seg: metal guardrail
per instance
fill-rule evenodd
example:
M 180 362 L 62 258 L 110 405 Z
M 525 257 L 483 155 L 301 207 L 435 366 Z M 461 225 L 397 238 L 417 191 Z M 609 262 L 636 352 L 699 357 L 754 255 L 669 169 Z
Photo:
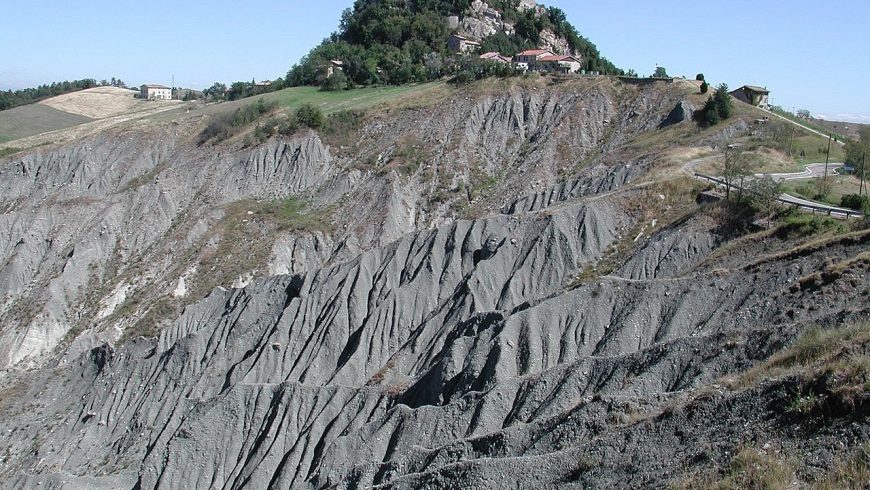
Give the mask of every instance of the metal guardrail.
M 850 218 L 861 218 L 865 215 L 859 211 L 829 206 L 818 206 L 810 204 L 793 202 L 779 197 L 777 201 L 786 205 L 804 209 L 811 210 L 814 215 L 817 212 L 831 216 L 840 215 Z M 738 186 L 730 184 L 721 179 L 696 172 L 693 172 L 696 177 L 702 179 L 737 190 L 742 189 Z

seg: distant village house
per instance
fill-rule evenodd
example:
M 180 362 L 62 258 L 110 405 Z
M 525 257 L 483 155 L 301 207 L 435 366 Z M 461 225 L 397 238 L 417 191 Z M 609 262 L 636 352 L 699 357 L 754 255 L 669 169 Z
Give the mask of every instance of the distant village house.
M 499 62 L 497 63 L 510 64 L 511 62 L 511 58 L 503 55 L 497 52 L 487 52 L 480 56 L 480 60 Z
M 339 60 L 330 60 L 330 61 L 326 68 L 326 74 L 327 78 L 332 76 L 335 72 L 339 71 L 343 72 L 343 61 Z
M 519 67 L 533 71 L 553 73 L 576 73 L 580 71 L 582 67 L 582 60 L 580 57 L 568 55 L 558 55 L 546 49 L 535 49 L 521 52 L 516 55 L 513 60 Z
M 465 37 L 457 34 L 453 34 L 448 39 L 448 50 L 454 53 L 464 53 L 471 52 L 479 48 L 480 44 Z
M 172 89 L 166 86 L 154 84 L 145 84 L 140 87 L 140 98 L 147 100 L 172 100 Z
M 769 109 L 769 91 L 765 88 L 749 85 L 745 85 L 729 93 L 731 96 L 737 99 L 752 105 L 766 109 Z
M 542 58 L 555 56 L 555 54 L 548 50 L 542 49 L 536 49 L 524 51 L 515 55 L 513 61 L 517 63 L 526 63 L 532 70 L 533 65 L 537 63 L 538 60 Z
M 552 56 L 545 56 L 537 60 L 534 70 L 546 72 L 555 73 L 576 73 L 580 71 L 582 66 L 581 60 L 573 56 L 567 55 L 554 55 Z

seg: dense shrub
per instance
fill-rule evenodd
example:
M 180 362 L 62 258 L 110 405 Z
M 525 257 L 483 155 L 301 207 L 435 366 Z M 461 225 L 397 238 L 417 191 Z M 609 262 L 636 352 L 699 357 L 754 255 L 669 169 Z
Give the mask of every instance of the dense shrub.
M 831 229 L 836 229 L 840 230 L 842 226 L 838 220 L 825 216 L 818 216 L 804 213 L 798 210 L 792 209 L 785 213 L 781 224 L 777 230 L 777 235 L 781 238 L 787 238 L 797 236 L 809 236 L 819 234 Z
M 866 215 L 870 210 L 870 197 L 857 194 L 850 194 L 841 196 L 841 206 L 843 207 L 863 211 Z
M 341 71 L 337 71 L 324 80 L 321 84 L 321 91 L 339 91 L 344 90 L 348 88 L 348 80 L 346 75 Z
M 279 77 L 267 85 L 257 84 L 255 80 L 248 82 L 237 81 L 232 83 L 229 88 L 224 84 L 216 81 L 212 86 L 203 90 L 203 96 L 212 100 L 237 100 L 276 91 L 285 88 L 285 83 L 283 79 Z
M 302 105 L 296 110 L 295 117 L 299 125 L 314 129 L 320 129 L 324 124 L 325 119 L 321 110 L 312 104 L 307 103 Z
M 473 58 L 466 58 L 460 64 L 460 71 L 450 81 L 451 83 L 462 84 L 493 76 L 502 77 L 507 77 L 521 75 L 523 71 L 509 64 Z
M 243 127 L 257 120 L 264 115 L 273 111 L 278 107 L 276 102 L 266 102 L 262 99 L 258 99 L 258 101 L 243 108 L 236 109 L 233 113 L 227 113 L 214 116 L 200 134 L 197 143 L 201 145 L 211 140 L 217 142 L 223 141 L 238 133 Z

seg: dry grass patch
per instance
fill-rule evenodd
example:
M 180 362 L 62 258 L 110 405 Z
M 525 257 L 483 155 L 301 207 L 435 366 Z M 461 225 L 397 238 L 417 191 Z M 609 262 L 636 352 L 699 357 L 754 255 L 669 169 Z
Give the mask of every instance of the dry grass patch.
M 796 481 L 794 466 L 787 461 L 768 454 L 764 451 L 752 448 L 741 448 L 731 460 L 728 467 L 723 475 L 697 475 L 686 480 L 675 488 L 684 489 L 735 490 L 765 490 L 784 489 L 792 486 L 792 483 Z
M 784 457 L 779 454 L 772 454 L 766 450 L 746 447 L 741 448 L 730 461 L 727 468 L 721 473 L 715 471 L 699 472 L 686 477 L 671 488 L 682 490 L 776 490 L 791 488 L 807 488 L 815 490 L 853 490 L 866 489 L 870 478 L 870 444 L 864 444 L 849 455 L 837 459 L 824 476 L 816 481 L 810 482 L 800 481 L 800 465 L 795 461 L 798 457 Z
M 859 245 L 866 244 L 870 239 L 870 229 L 841 234 L 837 233 L 841 230 L 835 230 L 833 235 L 827 235 L 800 245 L 788 250 L 765 256 L 745 266 L 744 269 L 750 271 L 760 266 L 771 262 L 784 261 L 806 256 L 823 250 L 835 245 Z
M 814 484 L 813 488 L 819 490 L 853 490 L 866 489 L 870 481 L 870 442 L 860 447 L 849 457 L 836 461 L 831 472 L 823 479 Z
M 698 209 L 696 197 L 707 186 L 698 180 L 683 176 L 679 176 L 668 179 L 639 185 L 627 196 L 625 209 L 635 220 L 635 226 L 624 231 L 621 239 L 612 244 L 599 260 L 589 265 L 565 287 L 569 290 L 574 289 L 588 281 L 611 273 L 620 267 L 631 254 L 631 250 L 642 245 L 644 235 L 648 238 L 656 231 L 669 226 L 673 226 L 686 220 Z
M 793 346 L 772 356 L 768 361 L 755 367 L 735 378 L 725 380 L 725 385 L 734 390 L 747 389 L 756 386 L 763 380 L 772 380 L 793 377 L 800 381 L 800 390 L 787 408 L 793 413 L 805 416 L 824 413 L 839 415 L 858 413 L 870 403 L 870 354 L 870 320 L 834 329 L 811 328 L 804 332 Z

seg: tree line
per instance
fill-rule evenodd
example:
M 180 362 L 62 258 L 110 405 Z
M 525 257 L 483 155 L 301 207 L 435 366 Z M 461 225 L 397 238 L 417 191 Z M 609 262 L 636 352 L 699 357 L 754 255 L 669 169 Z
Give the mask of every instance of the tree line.
M 13 90 L 0 91 L 0 110 L 4 110 L 23 105 L 34 103 L 47 98 L 99 86 L 95 79 L 87 78 L 79 80 L 56 82 L 49 84 L 44 84 L 34 88 L 28 88 L 12 91 Z
M 254 78 L 249 82 L 239 81 L 231 83 L 229 87 L 225 84 L 220 82 L 216 82 L 208 88 L 203 90 L 203 96 L 212 100 L 236 100 L 280 90 L 286 87 L 284 79 L 280 77 L 267 84 L 258 84 Z

